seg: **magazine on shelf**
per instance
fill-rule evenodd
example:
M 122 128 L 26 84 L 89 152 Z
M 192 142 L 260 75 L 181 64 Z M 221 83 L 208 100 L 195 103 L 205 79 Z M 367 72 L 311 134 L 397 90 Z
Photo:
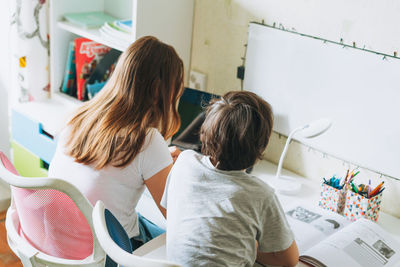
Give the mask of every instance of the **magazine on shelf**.
M 64 16 L 65 20 L 71 23 L 83 28 L 94 28 L 102 26 L 105 22 L 112 22 L 116 20 L 116 18 L 107 14 L 103 12 L 81 12 L 79 13 L 70 13 L 64 14 Z
M 108 23 L 114 30 L 124 33 L 131 34 L 132 30 L 132 29 L 127 26 L 124 24 L 123 24 L 121 20 L 116 20 L 118 21 L 113 21 L 112 23 Z
M 118 21 L 114 21 L 114 25 L 118 26 L 117 27 L 130 33 L 131 31 L 132 33 L 132 20 L 116 20 Z
M 87 80 L 90 76 L 103 56 L 112 49 L 102 44 L 98 43 L 86 38 L 76 38 L 75 41 L 76 72 L 77 79 L 77 99 L 82 100 L 87 99 L 86 84 Z
M 400 262 L 400 242 L 396 240 L 376 223 L 366 219 L 360 219 L 354 222 L 351 222 L 339 214 L 327 211 L 320 208 L 306 205 L 300 205 L 285 209 L 286 216 L 293 232 L 300 252 L 300 261 L 316 267 L 344 266 L 361 267 L 381 267 L 399 266 Z
M 114 70 L 119 56 L 122 52 L 114 49 L 111 49 L 100 61 L 99 63 L 91 74 L 86 84 L 86 88 L 88 93 L 88 98 L 91 99 L 102 89 L 111 75 Z
M 71 96 L 75 96 L 75 98 L 77 93 L 76 84 L 76 73 L 75 52 L 75 45 L 73 41 L 72 40 L 69 44 L 67 59 L 64 78 L 61 89 L 62 92 Z
M 120 44 L 122 46 L 127 46 L 132 42 L 132 38 L 131 34 L 125 31 L 120 30 L 112 23 L 105 23 L 99 30 L 102 37 L 103 38 L 108 40 L 114 43 Z

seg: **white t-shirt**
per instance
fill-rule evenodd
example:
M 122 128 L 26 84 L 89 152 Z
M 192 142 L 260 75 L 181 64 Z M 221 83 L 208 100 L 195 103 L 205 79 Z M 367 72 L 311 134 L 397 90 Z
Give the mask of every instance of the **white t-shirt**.
M 215 168 L 207 157 L 190 150 L 186 150 L 180 154 L 170 173 L 161 203 L 167 210 L 167 258 L 184 266 L 253 266 L 256 259 L 256 240 L 259 244 L 259 250 L 265 252 L 273 252 L 285 250 L 291 245 L 294 239 L 284 213 L 272 188 L 256 177 L 247 174 L 243 171 L 222 171 Z
M 88 199 L 94 205 L 99 200 L 103 201 L 106 208 L 110 210 L 123 226 L 130 238 L 138 235 L 139 231 L 137 223 L 137 216 L 135 208 L 145 188 L 144 181 L 148 179 L 172 163 L 172 159 L 166 143 L 161 134 L 155 129 L 151 129 L 147 135 L 142 150 L 129 165 L 123 168 L 119 168 L 108 166 L 99 170 L 94 169 L 91 165 L 86 165 L 75 162 L 73 158 L 65 154 L 65 144 L 69 130 L 64 130 L 59 137 L 56 151 L 49 168 L 49 177 L 64 179 L 78 188 Z

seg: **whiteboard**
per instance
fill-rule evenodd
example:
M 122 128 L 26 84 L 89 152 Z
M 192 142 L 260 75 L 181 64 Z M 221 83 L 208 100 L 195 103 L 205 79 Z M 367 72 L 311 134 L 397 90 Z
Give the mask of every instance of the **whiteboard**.
M 390 176 L 400 178 L 400 59 L 390 58 L 383 59 L 383 56 L 357 49 L 323 41 L 313 38 L 257 24 L 250 24 L 247 50 L 244 89 L 257 93 L 272 105 L 275 118 L 274 130 L 287 136 L 290 130 L 326 116 L 332 120 L 332 127 L 322 135 L 312 139 L 307 139 L 296 136 L 294 138 L 307 145 L 336 157 Z

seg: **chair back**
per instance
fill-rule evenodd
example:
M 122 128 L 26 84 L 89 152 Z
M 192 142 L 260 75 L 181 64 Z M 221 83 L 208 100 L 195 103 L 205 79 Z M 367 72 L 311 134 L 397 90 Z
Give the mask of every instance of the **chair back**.
M 168 261 L 154 259 L 133 255 L 131 249 L 130 245 L 125 245 L 126 242 L 130 241 L 125 231 L 117 220 L 109 210 L 105 209 L 104 205 L 102 201 L 97 201 L 92 213 L 94 229 L 98 240 L 103 249 L 109 257 L 121 266 L 130 267 L 180 267 L 176 264 Z M 117 231 L 117 234 L 113 233 Z
M 107 209 L 105 209 L 104 212 L 105 219 L 108 233 L 109 233 L 114 242 L 118 244 L 119 247 L 129 253 L 132 253 L 133 251 L 132 245 L 130 239 L 127 234 L 124 228 L 123 227 L 112 213 Z
M 6 223 L 9 245 L 23 261 L 37 262 L 46 261 L 76 265 L 95 264 L 104 265 L 105 254 L 99 245 L 94 235 L 91 215 L 92 207 L 88 200 L 72 185 L 62 180 L 50 178 L 31 178 L 21 177 L 4 154 L 0 152 L 0 178 L 11 186 L 12 202 L 6 217 Z M 33 257 L 32 253 L 26 252 L 35 250 L 39 252 L 38 257 Z M 27 251 L 26 247 L 31 247 Z
M 112 213 L 107 209 L 105 209 L 104 212 L 105 219 L 108 233 L 112 239 L 118 246 L 124 250 L 129 253 L 132 253 L 133 251 L 132 245 L 130 239 L 125 230 L 123 227 Z M 119 265 L 109 257 L 107 257 L 105 267 L 115 267 Z
M 32 246 L 49 255 L 66 259 L 80 260 L 88 257 L 92 254 L 93 248 L 93 236 L 89 225 L 85 217 L 75 204 L 65 193 L 52 189 L 28 189 L 12 186 L 11 189 L 14 203 L 18 214 L 20 224 L 19 235 L 28 241 Z

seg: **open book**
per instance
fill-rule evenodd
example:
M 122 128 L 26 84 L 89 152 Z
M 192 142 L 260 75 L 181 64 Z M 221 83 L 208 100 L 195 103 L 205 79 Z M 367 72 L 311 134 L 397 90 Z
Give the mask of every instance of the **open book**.
M 341 215 L 315 207 L 302 205 L 292 207 L 285 210 L 289 224 L 290 224 L 300 251 L 300 261 L 318 267 L 329 266 L 376 267 L 383 266 L 387 267 L 392 266 L 400 266 L 400 242 L 394 239 L 377 224 L 369 220 L 364 219 L 360 219 L 355 222 L 351 222 Z

